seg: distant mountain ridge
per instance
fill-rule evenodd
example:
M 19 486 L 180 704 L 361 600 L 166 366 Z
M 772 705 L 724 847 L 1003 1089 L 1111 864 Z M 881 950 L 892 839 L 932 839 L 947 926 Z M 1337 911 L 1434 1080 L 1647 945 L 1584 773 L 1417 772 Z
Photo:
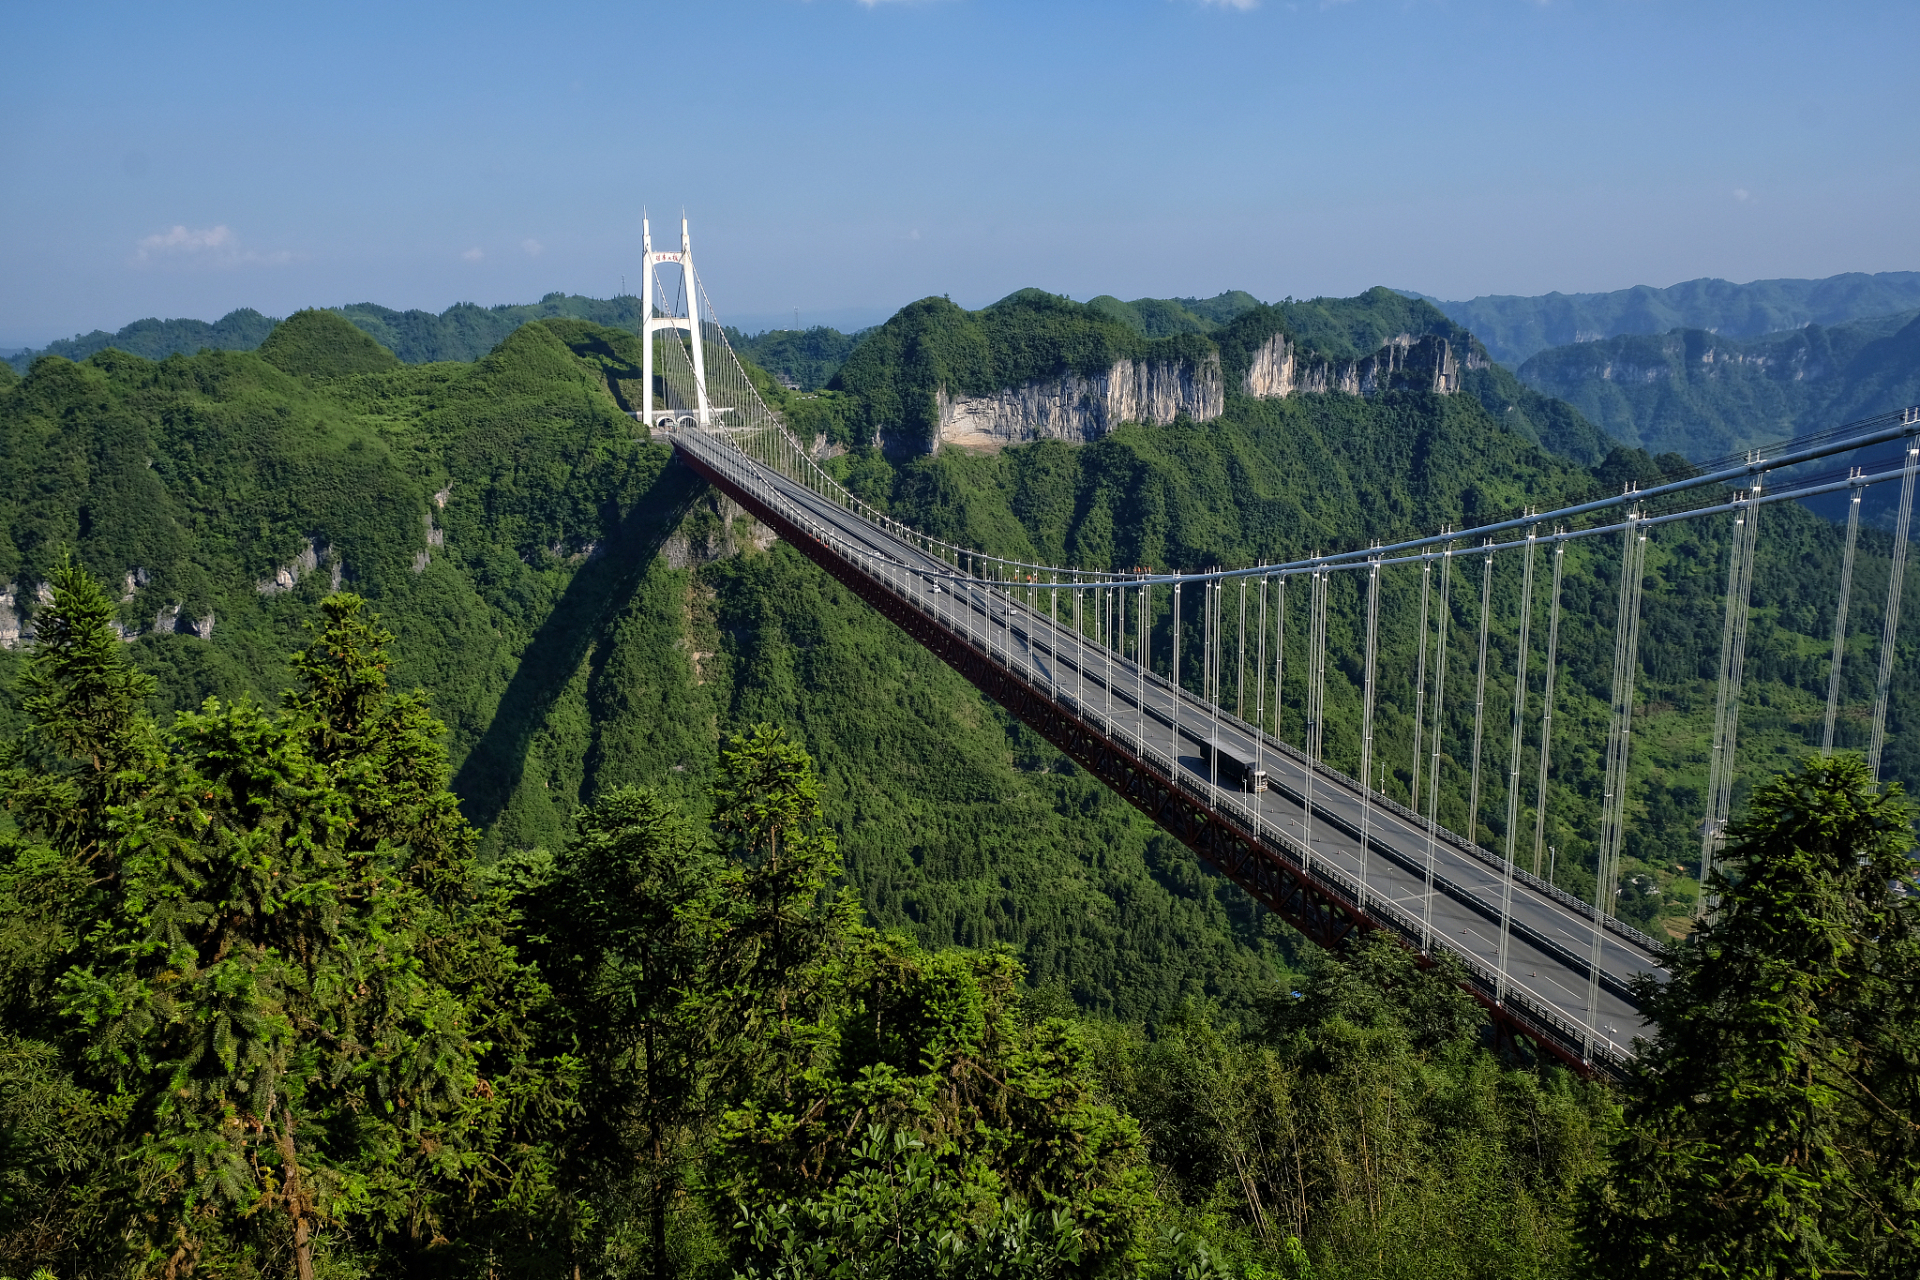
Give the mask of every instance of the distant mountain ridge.
M 841 404 L 796 402 L 794 412 L 825 414 L 847 440 L 906 430 L 924 440 L 938 439 L 940 420 L 956 412 L 955 398 L 1032 398 L 1020 389 L 1043 379 L 1095 379 L 1112 415 L 1168 421 L 1183 410 L 1207 418 L 1218 411 L 1225 386 L 1194 363 L 1224 359 L 1236 390 L 1263 360 L 1263 394 L 1285 394 L 1279 387 L 1365 394 L 1419 384 L 1472 393 L 1508 426 L 1550 450 L 1591 465 L 1606 455 L 1613 442 L 1567 407 L 1526 388 L 1509 370 L 1493 365 L 1473 335 L 1425 301 L 1379 286 L 1353 298 L 1288 299 L 1269 305 L 1238 289 L 1209 297 L 1122 300 L 1106 294 L 1082 304 L 1037 290 L 1022 290 L 976 313 L 934 297 L 907 306 L 884 325 L 849 335 L 827 327 L 727 334 L 741 355 L 790 387 L 811 394 L 829 386 L 854 393 Z M 572 319 L 632 331 L 640 321 L 638 298 L 596 299 L 553 292 L 534 304 L 483 307 L 462 302 L 438 314 L 363 303 L 330 309 L 407 364 L 479 360 L 527 322 Z M 249 350 L 259 347 L 280 322 L 247 308 L 215 322 L 145 320 L 112 334 L 98 330 L 7 361 L 20 374 L 43 354 L 82 361 L 110 346 L 153 361 L 202 349 Z M 1052 389 L 1074 414 L 1095 388 L 1075 383 Z M 1010 401 L 964 411 L 969 418 L 1032 415 Z
M 551 291 L 537 303 L 484 306 L 460 302 L 437 314 L 419 309 L 397 310 L 368 302 L 332 308 L 408 364 L 452 360 L 471 362 L 487 354 L 516 329 L 532 320 L 573 318 L 613 327 L 635 328 L 639 320 L 640 299 L 628 295 L 603 300 Z M 261 345 L 279 321 L 250 308 L 238 309 L 212 323 L 185 319 L 142 319 L 111 333 L 101 330 L 50 343 L 45 348 L 21 351 L 6 360 L 22 374 L 41 355 L 58 355 L 77 362 L 110 347 L 156 361 L 175 354 L 191 355 L 204 347 L 219 350 L 252 350 Z
M 1531 356 L 1517 371 L 1521 381 L 1536 391 L 1564 400 L 1617 439 L 1655 453 L 1674 451 L 1698 461 L 1920 402 L 1920 308 L 1829 327 L 1817 324 L 1742 340 L 1692 327 L 1654 335 L 1629 335 L 1550 348 Z
M 1920 308 L 1920 272 L 1851 273 L 1819 279 L 1770 279 L 1741 284 L 1705 277 L 1664 288 L 1641 286 L 1604 293 L 1549 294 L 1537 296 L 1487 295 L 1464 301 L 1444 301 L 1406 290 L 1407 296 L 1424 299 L 1479 337 L 1495 359 L 1514 368 L 1544 349 L 1632 334 L 1663 334 L 1675 329 L 1701 329 L 1729 338 L 1750 338 L 1813 324 L 1833 326 L 1860 319 Z

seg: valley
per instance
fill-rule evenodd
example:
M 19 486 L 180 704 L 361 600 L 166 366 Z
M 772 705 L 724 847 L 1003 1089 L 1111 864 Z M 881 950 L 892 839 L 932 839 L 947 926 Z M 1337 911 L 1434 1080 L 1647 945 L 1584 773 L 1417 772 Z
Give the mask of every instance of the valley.
M 851 1134 L 876 1060 L 932 1100 L 931 1064 L 965 1039 L 1105 1163 L 1047 1204 L 1139 1229 L 1139 1274 L 1398 1275 L 1460 1266 L 1497 1274 L 1565 1274 L 1575 1259 L 1573 1189 L 1599 1170 L 1608 1093 L 1534 1061 L 1486 1053 L 1480 1020 L 1449 983 L 1390 946 L 1324 956 L 685 468 L 629 414 L 644 393 L 632 333 L 550 296 L 547 314 L 299 311 L 243 349 L 43 356 L 0 382 L 0 621 L 0 738 L 25 742 L 37 715 L 21 682 L 74 587 L 65 556 L 107 589 L 96 608 L 111 650 L 153 682 L 143 706 L 161 725 L 230 706 L 276 707 L 335 592 L 353 591 L 392 633 L 379 678 L 444 724 L 442 774 L 482 892 L 433 907 L 434 930 L 503 942 L 558 974 L 569 961 L 546 949 L 598 837 L 644 819 L 703 849 L 735 847 L 743 744 L 774 724 L 805 754 L 813 881 L 787 908 L 848 967 L 830 984 L 804 955 L 778 977 L 824 1038 L 805 1085 Z M 1596 401 L 1600 421 L 1497 363 L 1477 337 L 1429 304 L 1379 288 L 1350 299 L 1073 301 L 1028 289 L 974 312 L 928 297 L 863 335 L 763 334 L 739 343 L 757 390 L 852 493 L 914 528 L 997 556 L 1090 569 L 1240 567 L 1496 521 L 1685 473 L 1689 460 Z M 1693 871 L 1705 794 L 1728 529 L 1713 523 L 1656 538 L 1648 557 L 1620 916 L 1661 937 L 1686 937 L 1700 898 Z M 674 1186 L 670 1245 L 689 1275 L 741 1264 L 713 1204 L 761 1205 L 791 1166 L 764 1154 L 789 1139 L 733 1113 L 687 1111 L 646 1156 L 642 1120 L 594 1131 L 626 1164 L 598 1166 L 526 1112 L 509 1125 L 549 1229 L 541 1249 L 647 1256 L 658 1178 L 731 1178 L 733 1202 Z M 1841 534 L 1795 503 L 1768 507 L 1757 563 L 1734 809 L 1818 744 Z M 1594 897 L 1617 563 L 1597 545 L 1570 551 L 1545 874 L 1576 898 Z M 1506 771 L 1473 769 L 1473 706 L 1512 702 L 1522 584 L 1506 561 L 1488 576 L 1487 660 L 1471 652 L 1481 602 L 1461 589 L 1438 622 L 1450 648 L 1436 773 L 1441 820 L 1495 850 L 1507 839 Z M 524 1017 L 530 1039 L 474 1049 L 482 1071 L 552 1105 L 611 1117 L 636 1096 L 615 1054 L 573 1084 L 534 1040 L 611 1015 L 571 988 L 517 1016 L 476 955 L 449 981 L 480 1018 Z M 1387 580 L 1375 729 L 1384 792 L 1414 798 L 1417 573 Z M 1330 589 L 1325 755 L 1336 769 L 1360 768 L 1364 594 L 1344 579 Z M 1860 748 L 1893 539 L 1871 527 L 1861 538 L 1840 744 Z M 406 1174 L 452 1223 L 463 1268 L 526 1228 L 512 1195 Z M 1910 627 L 1894 670 L 1887 775 L 1920 776 Z M 984 1013 L 900 1024 L 911 1050 L 867 1046 L 860 1012 L 950 998 Z M 685 1029 L 729 989 L 721 970 L 700 970 L 694 1005 L 647 1025 Z M 955 1138 L 952 1167 L 999 1190 L 1017 1175 Z M 832 1139 L 833 1160 L 911 1180 L 910 1164 Z M 1307 707 L 1288 685 L 1274 731 L 1303 741 Z M 1367 1109 L 1378 1089 L 1409 1101 L 1398 1124 Z M 426 1268 L 431 1247 L 393 1244 L 395 1266 Z M 6 891 L 26 903 L 17 825 Z M 1433 1226 L 1486 1214 L 1502 1224 L 1490 1234 Z M 1308 657 L 1299 627 L 1286 633 L 1288 671 Z M 1513 810 L 1531 843 L 1532 791 Z

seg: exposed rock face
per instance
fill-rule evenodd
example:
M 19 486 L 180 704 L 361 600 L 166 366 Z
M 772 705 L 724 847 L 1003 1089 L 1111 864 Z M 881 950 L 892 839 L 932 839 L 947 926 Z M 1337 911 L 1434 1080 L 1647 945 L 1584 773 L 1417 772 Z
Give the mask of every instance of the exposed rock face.
M 1805 341 L 1747 348 L 1735 343 L 1723 343 L 1706 331 L 1677 331 L 1662 335 L 1630 335 L 1608 341 L 1591 342 L 1576 349 L 1558 349 L 1529 362 L 1540 372 L 1535 376 L 1565 381 L 1596 379 L 1624 384 L 1649 384 L 1666 380 L 1710 380 L 1724 372 L 1747 367 L 1775 381 L 1795 382 L 1825 377 L 1834 371 L 1817 350 Z
M 695 568 L 739 554 L 749 546 L 765 552 L 779 539 L 772 529 L 751 518 L 745 510 L 723 495 L 714 492 L 707 500 L 704 512 L 696 509 L 691 518 L 685 519 L 663 543 L 658 553 L 670 568 L 677 570 Z
M 330 558 L 330 549 L 319 547 L 313 538 L 307 538 L 305 547 L 288 565 L 277 568 L 271 578 L 256 581 L 255 590 L 262 595 L 272 595 L 291 591 L 300 579 L 317 568 L 323 558 Z
M 950 398 L 943 388 L 938 396 L 940 444 L 990 449 L 1030 440 L 1053 439 L 1082 442 L 1099 439 L 1125 421 L 1167 426 L 1183 413 L 1198 422 L 1217 418 L 1224 410 L 1224 386 L 1217 357 L 1194 366 L 1183 362 L 1119 360 L 1105 373 L 1089 379 L 1071 373 L 980 397 Z
M 17 607 L 16 589 L 11 583 L 0 587 L 0 648 L 12 649 L 23 643 L 23 619 Z
M 1300 358 L 1286 334 L 1275 334 L 1256 351 L 1241 385 L 1245 394 L 1258 398 L 1281 398 L 1295 392 L 1340 393 L 1369 396 L 1395 389 L 1421 390 L 1450 395 L 1460 390 L 1465 370 L 1487 366 L 1486 357 L 1476 350 L 1468 352 L 1464 366 L 1446 339 L 1434 336 L 1397 335 L 1375 354 L 1357 361 L 1337 362 L 1315 357 Z

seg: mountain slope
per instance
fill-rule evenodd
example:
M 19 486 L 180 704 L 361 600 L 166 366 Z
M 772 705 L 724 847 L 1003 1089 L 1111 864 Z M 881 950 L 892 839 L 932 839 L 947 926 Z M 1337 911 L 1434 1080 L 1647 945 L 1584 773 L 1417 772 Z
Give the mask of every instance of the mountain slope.
M 968 312 L 941 297 L 913 303 L 864 337 L 828 386 L 844 398 L 831 406 L 806 406 L 802 414 L 831 413 L 835 442 L 884 440 L 892 450 L 923 451 L 936 445 L 957 399 L 1034 389 L 1053 417 L 1072 416 L 1109 373 L 1180 390 L 1179 410 L 1203 421 L 1217 415 L 1242 388 L 1248 371 L 1264 352 L 1298 360 L 1300 386 L 1358 383 L 1358 369 L 1371 360 L 1382 385 L 1401 385 L 1401 356 L 1425 338 L 1442 341 L 1465 389 L 1523 437 L 1584 464 L 1599 463 L 1614 443 L 1566 406 L 1552 403 L 1491 362 L 1475 337 L 1425 302 L 1380 287 L 1351 299 L 1321 298 L 1264 305 L 1236 293 L 1209 300 L 1140 300 L 1125 305 L 1106 297 L 1082 304 L 1035 289 L 1022 290 L 980 311 Z M 1111 425 L 1097 418 L 1073 433 L 1090 437 Z M 1232 315 L 1224 323 L 1208 319 L 1187 304 Z M 1162 400 L 1159 423 L 1176 417 Z
M 1642 286 L 1605 293 L 1481 296 L 1468 301 L 1428 301 L 1481 338 L 1496 360 L 1514 367 L 1546 348 L 1629 334 L 1662 334 L 1676 328 L 1704 329 L 1729 338 L 1748 338 L 1813 324 L 1834 326 L 1861 318 L 1920 308 L 1920 272 L 1885 272 L 1877 274 L 1849 273 L 1821 279 L 1777 279 L 1738 284 L 1706 277 L 1663 288 Z
M 1034 983 L 1057 987 L 1089 1009 L 1131 1018 L 1161 1017 L 1192 997 L 1239 1003 L 1287 971 L 1292 940 L 1179 848 L 797 555 L 727 508 L 624 415 L 612 391 L 638 353 L 633 336 L 565 319 L 526 324 L 481 361 L 325 375 L 348 326 L 321 312 L 321 322 L 283 326 L 279 368 L 257 353 L 212 352 L 155 363 L 112 351 L 78 364 L 46 358 L 0 396 L 0 737 L 19 729 L 14 684 L 50 565 L 68 547 L 124 598 L 118 617 L 135 661 L 161 681 L 157 711 L 193 708 L 206 696 L 274 698 L 320 598 L 337 582 L 369 596 L 397 636 L 395 682 L 427 689 L 445 722 L 462 805 L 487 830 L 485 851 L 559 845 L 579 805 L 626 782 L 646 782 L 688 801 L 703 794 L 719 737 L 763 718 L 789 724 L 821 761 L 848 871 L 876 921 L 941 945 L 1009 943 L 1028 961 Z
M 1920 402 L 1920 310 L 1827 327 L 1815 325 L 1747 340 L 1732 339 L 1697 329 L 1675 330 L 1656 336 L 1628 336 L 1553 348 L 1534 355 L 1518 371 L 1520 380 L 1540 393 L 1566 401 L 1619 440 L 1656 452 L 1675 451 L 1700 460 Z
M 478 360 L 523 324 L 539 319 L 574 318 L 631 330 L 638 325 L 640 300 L 625 296 L 604 300 L 553 292 L 535 304 L 506 304 L 485 308 L 469 303 L 456 304 L 437 314 L 420 310 L 399 311 L 370 302 L 332 308 L 407 363 Z M 212 324 L 195 320 L 139 320 L 112 334 L 102 330 L 51 343 L 45 349 L 24 351 L 6 360 L 16 372 L 25 373 L 37 357 L 52 354 L 77 362 L 109 347 L 156 361 L 175 354 L 192 354 L 201 349 L 254 350 L 279 322 L 247 307 L 230 313 Z
M 580 803 L 628 781 L 695 796 L 719 734 L 769 715 L 797 726 L 829 767 L 850 873 L 877 919 L 936 943 L 1006 941 L 1090 1006 L 1146 1017 L 1188 993 L 1238 999 L 1286 960 L 1268 920 L 896 632 L 707 492 L 621 412 L 639 355 L 632 335 L 563 318 L 522 326 L 483 360 L 328 373 L 346 325 L 326 315 L 294 327 L 276 357 L 218 351 L 153 363 L 113 351 L 79 365 L 48 358 L 0 395 L 0 573 L 8 625 L 31 630 L 36 585 L 65 546 L 126 595 L 119 621 L 171 707 L 277 687 L 281 660 L 335 575 L 373 598 L 400 636 L 401 682 L 427 687 L 449 725 L 461 799 L 495 851 L 557 842 Z M 1121 427 L 1091 444 L 889 455 L 853 432 L 830 463 L 858 492 L 932 532 L 1001 553 L 1087 566 L 1248 564 L 1489 520 L 1650 479 L 1684 461 L 1616 449 L 1595 469 L 1539 448 L 1517 411 L 1472 395 L 1387 387 L 1373 395 L 1231 396 L 1214 421 Z M 1712 521 L 1660 534 L 1650 571 L 1630 871 L 1656 877 L 1683 907 L 1711 713 L 1726 529 Z M 1794 756 L 1817 731 L 1839 540 L 1829 524 L 1787 506 L 1766 517 L 1740 752 L 1749 771 Z M 861 344 L 874 385 L 921 389 L 931 366 L 989 380 L 1149 342 L 1134 330 L 1041 295 L 993 316 L 925 303 L 895 319 L 890 344 Z M 1548 820 L 1563 885 L 1589 889 L 1616 548 L 1589 542 L 1570 553 L 1555 796 Z M 1382 639 L 1381 739 L 1389 790 L 1409 784 L 1414 570 L 1390 573 Z M 1357 764 L 1359 595 L 1342 579 L 1332 601 L 1328 753 L 1343 768 Z M 1863 536 L 1842 743 L 1857 739 L 1886 572 L 1885 537 Z M 1388 294 L 1302 317 L 1310 342 L 1356 348 L 1430 308 Z M 1450 668 L 1442 814 L 1465 828 L 1473 659 L 1460 647 Z M 1510 699 L 1519 570 L 1509 559 L 1495 573 L 1489 705 Z M 1284 312 L 1261 307 L 1215 332 L 1160 341 L 1204 345 L 1231 370 L 1282 330 Z M 804 432 L 874 411 L 860 388 L 805 399 L 760 383 Z M 1914 663 L 1897 663 L 1889 770 L 1916 776 Z M 1504 838 L 1504 771 L 1490 764 L 1475 833 L 1496 847 Z M 1455 646 L 1477 626 L 1475 593 L 1461 585 L 1452 599 Z M 1287 670 L 1303 670 L 1296 617 Z M 1299 733 L 1297 685 L 1286 713 L 1289 736 Z M 1650 920 L 1658 901 L 1627 904 Z

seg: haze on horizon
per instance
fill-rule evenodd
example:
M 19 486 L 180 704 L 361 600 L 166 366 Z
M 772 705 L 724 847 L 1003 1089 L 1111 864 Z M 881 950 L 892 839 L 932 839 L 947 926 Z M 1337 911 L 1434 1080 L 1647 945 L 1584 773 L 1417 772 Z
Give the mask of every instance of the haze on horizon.
M 693 218 L 696 256 L 723 318 L 877 316 L 932 292 L 975 307 L 1027 284 L 1073 295 L 1348 294 L 1382 283 L 1446 298 L 1919 268 L 1911 233 L 1920 185 L 1920 134 L 1898 61 L 1920 36 L 1920 8 L 1910 4 L 1658 3 L 1641 0 L 1353 0 L 1341 2 L 730 0 L 698 5 L 589 3 L 559 11 L 495 4 L 274 8 L 212 3 L 19 8 L 9 15 L 9 74 L 0 81 L 0 346 L 29 345 L 150 315 L 214 318 L 239 305 L 281 315 L 303 306 L 372 301 L 397 307 L 530 301 L 553 289 L 603 296 L 638 285 L 639 209 L 650 204 L 658 233 L 675 237 L 681 207 Z

